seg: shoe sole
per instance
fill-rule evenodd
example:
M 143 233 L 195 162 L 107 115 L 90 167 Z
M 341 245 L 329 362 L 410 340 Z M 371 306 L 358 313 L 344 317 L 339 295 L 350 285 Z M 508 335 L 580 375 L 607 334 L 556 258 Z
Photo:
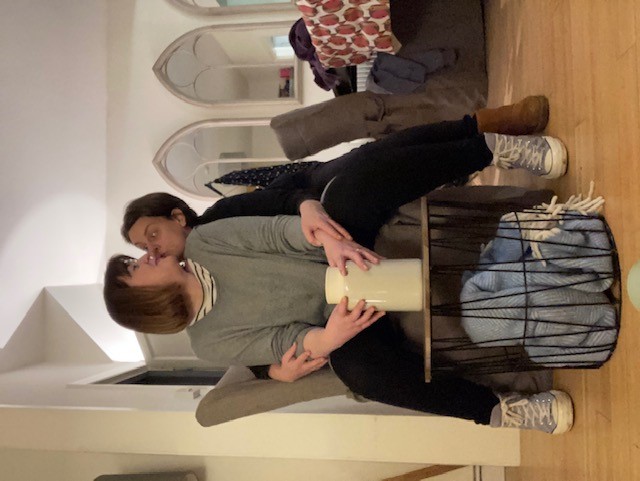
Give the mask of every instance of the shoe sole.
M 554 395 L 555 400 L 553 403 L 552 408 L 555 415 L 556 423 L 556 427 L 552 434 L 562 434 L 570 431 L 573 426 L 574 418 L 574 413 L 573 404 L 570 396 L 562 391 L 551 390 L 550 393 Z
M 553 161 L 550 170 L 547 174 L 543 174 L 541 177 L 548 179 L 555 179 L 563 176 L 567 170 L 567 151 L 565 146 L 559 139 L 548 136 L 542 136 L 547 142 L 549 144 Z

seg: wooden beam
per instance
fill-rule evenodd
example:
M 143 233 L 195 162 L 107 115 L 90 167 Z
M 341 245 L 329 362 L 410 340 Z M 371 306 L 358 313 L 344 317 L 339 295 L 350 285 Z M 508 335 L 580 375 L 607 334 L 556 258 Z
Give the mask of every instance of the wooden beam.
M 434 477 L 448 472 L 467 467 L 464 465 L 431 465 L 431 466 L 412 471 L 398 476 L 383 479 L 382 481 L 418 481 Z

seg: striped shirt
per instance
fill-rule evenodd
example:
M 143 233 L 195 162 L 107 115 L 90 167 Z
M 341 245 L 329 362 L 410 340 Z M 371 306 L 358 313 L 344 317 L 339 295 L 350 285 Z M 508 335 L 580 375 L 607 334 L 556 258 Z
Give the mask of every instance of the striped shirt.
M 195 317 L 189 325 L 193 325 L 211 311 L 216 300 L 217 296 L 215 282 L 209 271 L 199 264 L 188 258 L 186 261 L 189 271 L 195 275 L 201 286 L 203 291 L 203 301 Z

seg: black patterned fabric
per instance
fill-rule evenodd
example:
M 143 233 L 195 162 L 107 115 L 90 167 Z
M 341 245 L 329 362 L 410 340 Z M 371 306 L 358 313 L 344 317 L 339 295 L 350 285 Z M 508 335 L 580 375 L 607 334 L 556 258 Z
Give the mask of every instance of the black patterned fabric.
M 209 183 L 214 183 L 232 185 L 244 185 L 264 188 L 271 184 L 279 175 L 287 173 L 295 173 L 321 163 L 317 161 L 302 161 L 300 162 L 294 162 L 273 166 L 234 171 L 215 179 Z

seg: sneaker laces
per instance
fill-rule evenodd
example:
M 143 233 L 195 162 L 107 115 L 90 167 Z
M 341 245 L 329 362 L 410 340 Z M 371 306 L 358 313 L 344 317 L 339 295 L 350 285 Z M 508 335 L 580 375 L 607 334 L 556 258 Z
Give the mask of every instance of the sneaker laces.
M 573 195 L 564 203 L 557 203 L 558 197 L 554 196 L 549 203 L 544 203 L 534 206 L 530 211 L 518 212 L 512 212 L 504 215 L 500 221 L 515 223 L 519 225 L 522 238 L 530 242 L 533 257 L 541 261 L 542 265 L 547 266 L 541 252 L 539 244 L 561 232 L 559 226 L 564 224 L 568 211 L 584 215 L 596 214 L 600 212 L 605 202 L 604 198 L 600 196 L 593 198 L 595 183 L 592 179 L 588 194 L 583 198 L 583 194 Z
M 500 397 L 500 407 L 502 415 L 502 427 L 513 427 L 517 428 L 524 427 L 535 427 L 541 425 L 549 425 L 555 422 L 552 415 L 550 403 L 531 401 L 528 398 L 524 397 L 517 401 L 518 395 L 512 395 L 510 396 Z
M 495 158 L 495 165 L 504 169 L 512 169 L 517 162 L 523 167 L 542 170 L 544 166 L 543 150 L 537 145 L 530 140 L 526 140 L 518 136 L 496 135 Z M 528 155 L 523 155 L 524 149 L 532 149 Z

